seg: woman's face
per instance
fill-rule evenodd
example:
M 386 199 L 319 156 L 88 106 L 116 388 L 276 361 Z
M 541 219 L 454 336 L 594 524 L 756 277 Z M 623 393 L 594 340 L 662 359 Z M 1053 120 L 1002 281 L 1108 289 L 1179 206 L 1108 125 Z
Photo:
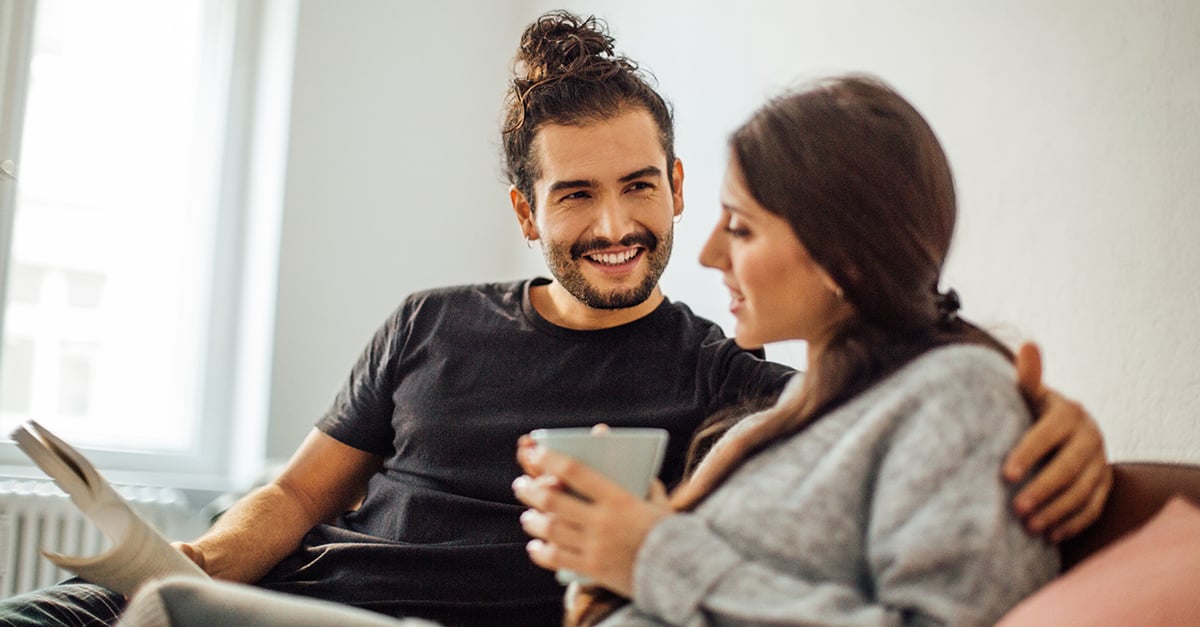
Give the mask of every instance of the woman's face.
M 731 297 L 730 310 L 736 318 L 735 340 L 742 348 L 756 348 L 770 342 L 794 339 L 809 340 L 809 354 L 819 351 L 840 322 L 850 315 L 852 307 L 837 295 L 837 286 L 829 276 L 810 256 L 785 219 L 769 211 L 756 201 L 747 188 L 736 159 L 731 158 L 726 170 L 721 192 L 722 214 L 700 255 L 701 264 L 721 271 Z

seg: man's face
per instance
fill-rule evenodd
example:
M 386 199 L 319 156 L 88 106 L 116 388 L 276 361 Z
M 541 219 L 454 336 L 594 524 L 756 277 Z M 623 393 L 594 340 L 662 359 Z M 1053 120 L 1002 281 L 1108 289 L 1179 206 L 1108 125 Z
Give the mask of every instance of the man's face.
M 533 144 L 535 156 L 539 161 L 541 176 L 534 184 L 536 207 L 525 230 L 536 229 L 532 236 L 540 240 L 545 260 L 555 279 L 577 300 L 596 309 L 617 309 L 638 306 L 652 294 L 671 254 L 674 215 L 682 213 L 682 167 L 667 163 L 652 116 L 642 109 L 631 109 L 612 118 L 580 126 L 547 125 L 538 131 Z M 667 167 L 678 168 L 674 188 L 668 180 Z

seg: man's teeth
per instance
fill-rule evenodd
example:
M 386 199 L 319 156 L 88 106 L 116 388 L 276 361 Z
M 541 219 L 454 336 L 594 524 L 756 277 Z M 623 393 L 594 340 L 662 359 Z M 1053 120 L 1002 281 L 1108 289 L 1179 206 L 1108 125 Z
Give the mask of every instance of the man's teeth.
M 639 249 L 633 249 L 618 253 L 606 253 L 589 255 L 589 258 L 596 262 L 608 265 L 619 265 L 627 262 L 637 255 Z

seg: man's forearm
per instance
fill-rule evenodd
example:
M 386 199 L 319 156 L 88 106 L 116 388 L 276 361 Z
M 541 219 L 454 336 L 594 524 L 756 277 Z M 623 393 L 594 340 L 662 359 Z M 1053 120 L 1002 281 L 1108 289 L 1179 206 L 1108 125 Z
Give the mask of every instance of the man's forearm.
M 311 520 L 312 514 L 277 484 L 269 484 L 245 496 L 219 518 L 210 530 L 189 544 L 199 553 L 201 565 L 208 574 L 215 578 L 246 583 L 255 583 L 280 561 L 298 547 L 302 538 L 319 520 Z
M 297 548 L 305 534 L 317 523 L 329 521 L 362 500 L 370 477 L 382 467 L 382 457 L 344 444 L 314 428 L 284 469 L 274 481 L 244 497 L 217 520 L 212 529 L 193 542 L 179 547 L 215 578 L 248 583 L 256 582 L 285 557 Z

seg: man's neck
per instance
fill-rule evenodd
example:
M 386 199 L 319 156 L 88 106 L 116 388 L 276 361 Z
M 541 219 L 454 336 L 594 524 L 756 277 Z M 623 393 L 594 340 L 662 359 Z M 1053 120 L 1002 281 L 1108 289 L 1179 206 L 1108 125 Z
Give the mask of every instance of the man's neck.
M 530 297 L 531 303 L 539 315 L 555 325 L 576 330 L 596 330 L 619 326 L 641 318 L 653 312 L 665 298 L 657 285 L 651 294 L 645 301 L 633 307 L 617 309 L 598 309 L 585 304 L 574 297 L 555 280 L 550 284 L 530 287 Z

